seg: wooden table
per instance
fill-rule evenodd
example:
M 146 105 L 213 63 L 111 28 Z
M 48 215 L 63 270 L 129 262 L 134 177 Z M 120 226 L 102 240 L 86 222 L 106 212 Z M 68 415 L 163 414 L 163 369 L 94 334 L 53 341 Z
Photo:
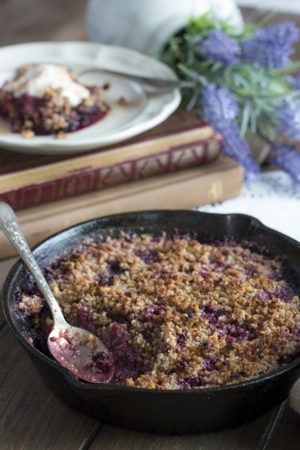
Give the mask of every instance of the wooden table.
M 134 432 L 105 425 L 66 406 L 55 397 L 44 384 L 25 352 L 18 343 L 6 324 L 0 311 L 0 450 L 20 449 L 27 450 L 110 449 L 118 450 L 129 449 L 165 449 L 242 450 L 261 449 L 283 450 L 287 448 L 291 450 L 300 448 L 300 417 L 285 403 L 255 420 L 237 428 L 216 433 L 203 434 L 188 436 L 168 436 Z M 25 0 L 0 0 L 0 45 L 26 41 L 43 40 L 84 39 L 84 10 L 86 2 L 82 0 Z M 11 265 L 13 260 L 0 261 L 0 289 Z M 254 21 L 263 14 L 253 10 L 246 10 L 247 20 Z M 300 17 L 280 14 L 278 19 L 296 19 L 300 25 Z

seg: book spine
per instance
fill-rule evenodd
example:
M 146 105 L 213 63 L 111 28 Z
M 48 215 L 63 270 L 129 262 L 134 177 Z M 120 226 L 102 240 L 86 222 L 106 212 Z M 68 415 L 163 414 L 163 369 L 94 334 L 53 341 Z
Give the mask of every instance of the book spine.
M 188 169 L 160 176 L 153 177 L 120 186 L 116 186 L 75 197 L 58 201 L 44 205 L 43 208 L 37 207 L 22 210 L 18 212 L 18 219 L 21 227 L 30 245 L 33 246 L 50 235 L 77 223 L 106 215 L 129 211 L 150 209 L 185 209 L 231 198 L 240 194 L 243 183 L 243 171 L 241 167 L 228 158 L 221 156 L 218 160 L 211 164 Z M 15 251 L 3 233 L 0 233 L 0 260 L 15 255 Z
M 91 166 L 79 171 L 73 171 L 68 173 L 63 177 L 55 179 L 39 184 L 34 184 L 7 191 L 0 192 L 0 199 L 8 203 L 16 210 L 30 207 L 98 190 L 144 178 L 176 171 L 214 161 L 220 153 L 221 141 L 221 137 L 217 135 L 210 138 L 195 142 L 174 147 L 154 155 L 148 155 L 144 157 L 131 158 L 109 166 Z

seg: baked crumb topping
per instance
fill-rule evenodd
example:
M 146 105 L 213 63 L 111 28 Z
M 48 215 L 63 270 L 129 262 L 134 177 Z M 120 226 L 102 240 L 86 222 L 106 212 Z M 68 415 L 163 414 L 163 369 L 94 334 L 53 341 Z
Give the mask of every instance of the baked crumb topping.
M 13 132 L 19 132 L 26 138 L 36 135 L 57 134 L 64 132 L 76 131 L 92 124 L 104 117 L 109 109 L 104 100 L 104 89 L 99 86 L 87 86 L 79 82 L 75 74 L 62 65 L 48 64 L 30 64 L 22 66 L 17 70 L 13 79 L 6 81 L 0 90 L 0 115 L 10 123 Z
M 71 324 L 83 327 L 98 335 L 111 352 L 115 369 L 112 382 L 135 387 L 165 389 L 186 389 L 217 386 L 239 382 L 260 376 L 278 368 L 293 359 L 300 350 L 300 325 L 299 298 L 283 278 L 281 262 L 260 254 L 233 242 L 222 242 L 215 244 L 205 244 L 186 236 L 175 236 L 129 235 L 123 234 L 116 238 L 109 238 L 102 242 L 88 240 L 75 249 L 71 255 L 47 268 L 46 273 L 54 294 L 61 305 L 66 318 Z M 51 329 L 52 319 L 44 304 L 38 289 L 31 284 L 17 299 L 19 312 L 24 316 L 31 318 L 33 328 L 40 334 L 47 335 Z

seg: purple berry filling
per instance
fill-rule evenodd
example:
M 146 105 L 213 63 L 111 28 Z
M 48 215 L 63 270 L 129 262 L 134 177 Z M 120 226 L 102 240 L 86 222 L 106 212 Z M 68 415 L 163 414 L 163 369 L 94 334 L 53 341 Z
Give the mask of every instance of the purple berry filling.
M 152 305 L 154 306 L 149 306 L 145 307 L 141 313 L 141 320 L 144 321 L 154 321 L 154 322 L 158 321 L 162 319 L 165 313 L 165 308 L 164 306 L 156 305 Z
M 0 93 L 3 98 L 0 104 L 0 115 L 8 121 L 13 132 L 22 132 L 26 123 L 30 121 L 32 125 L 30 129 L 37 135 L 43 135 L 56 134 L 60 132 L 66 133 L 78 131 L 91 125 L 104 118 L 108 112 L 108 108 L 102 109 L 96 104 L 89 106 L 81 104 L 79 106 L 72 108 L 71 112 L 66 113 L 65 105 L 60 106 L 62 107 L 55 106 L 52 112 L 47 105 L 51 104 L 51 97 L 46 94 L 41 98 L 25 93 L 19 97 L 14 97 L 12 93 L 1 91 Z M 47 120 L 51 114 L 59 116 L 65 117 L 67 125 L 63 126 L 58 125 L 54 128 L 46 126 Z
M 136 256 L 137 256 L 145 263 L 150 265 L 151 264 L 159 261 L 159 256 L 157 250 L 151 250 L 147 249 L 149 250 L 140 250 L 135 252 Z
M 185 347 L 185 345 L 187 340 L 187 336 L 183 334 L 179 334 L 177 340 L 177 345 L 179 349 L 183 349 L 181 348 Z
M 117 323 L 113 323 L 106 334 L 103 338 L 105 344 L 111 353 L 113 357 L 115 364 L 115 369 L 113 377 L 112 382 L 119 383 L 123 383 L 128 378 L 133 377 L 135 378 L 139 373 L 136 353 L 130 344 L 130 335 L 121 325 Z
M 97 368 L 104 374 L 108 374 L 112 372 L 114 368 L 114 364 L 113 355 L 109 353 L 100 352 L 95 355 L 94 354 L 93 360 L 96 364 Z

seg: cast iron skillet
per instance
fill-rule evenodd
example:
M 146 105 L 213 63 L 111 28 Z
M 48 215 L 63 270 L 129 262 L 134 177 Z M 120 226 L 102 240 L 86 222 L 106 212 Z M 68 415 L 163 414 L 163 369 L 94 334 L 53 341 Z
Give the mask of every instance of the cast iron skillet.
M 19 260 L 11 270 L 5 282 L 3 296 L 4 312 L 7 322 L 21 344 L 25 347 L 43 379 L 59 398 L 70 405 L 88 414 L 98 417 L 107 423 L 143 431 L 166 433 L 191 433 L 218 430 L 237 425 L 269 410 L 286 398 L 292 385 L 300 374 L 300 357 L 279 370 L 252 380 L 222 387 L 193 390 L 157 390 L 133 388 L 109 384 L 98 385 L 81 382 L 44 353 L 27 343 L 24 337 L 28 331 L 28 326 L 16 316 L 14 309 L 14 293 L 24 280 L 24 266 Z M 150 211 L 123 214 L 105 217 L 83 223 L 52 236 L 37 246 L 34 251 L 34 255 L 42 267 L 52 262 L 58 254 L 66 254 L 76 243 L 98 231 L 104 236 L 117 234 L 121 231 L 148 232 L 158 235 L 163 230 L 171 234 L 175 231 L 192 234 L 201 241 L 212 241 L 225 238 L 232 238 L 238 241 L 249 240 L 272 256 L 280 255 L 286 257 L 285 274 L 298 292 L 300 291 L 300 243 L 264 226 L 257 220 L 249 216 L 236 214 L 228 215 L 211 214 L 192 211 Z

